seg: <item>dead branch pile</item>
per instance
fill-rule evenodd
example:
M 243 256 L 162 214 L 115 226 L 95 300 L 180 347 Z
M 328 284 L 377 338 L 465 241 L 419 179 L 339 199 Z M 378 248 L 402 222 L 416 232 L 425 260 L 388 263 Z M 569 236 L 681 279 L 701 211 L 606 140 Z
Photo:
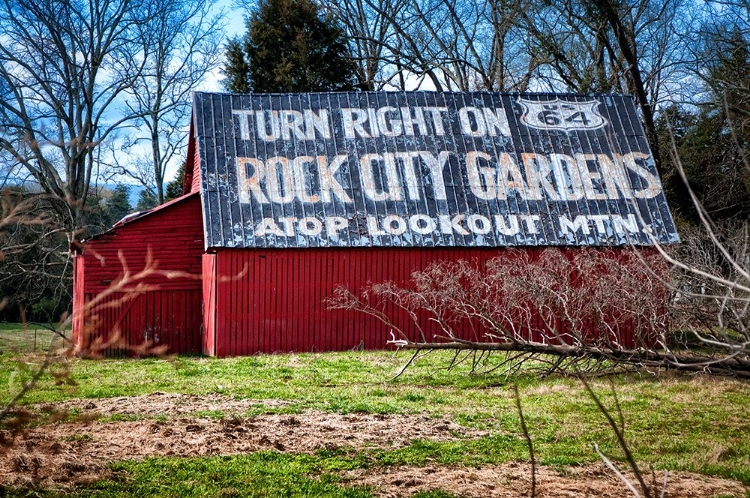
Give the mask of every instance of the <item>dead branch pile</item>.
M 570 252 L 550 248 L 541 252 L 537 258 L 527 251 L 510 250 L 480 266 L 476 261 L 440 262 L 414 273 L 408 285 L 401 287 L 391 282 L 370 284 L 357 295 L 344 288 L 338 288 L 328 304 L 331 308 L 355 310 L 375 317 L 392 329 L 393 337 L 389 342 L 397 347 L 416 350 L 415 356 L 422 351 L 449 349 L 457 351 L 456 362 L 461 351 L 471 352 L 476 366 L 490 352 L 508 352 L 501 366 L 511 372 L 533 359 L 544 365 L 540 373 L 546 375 L 554 372 L 607 371 L 638 368 L 669 368 L 750 378 L 750 361 L 747 348 L 738 350 L 735 343 L 723 343 L 696 351 L 675 348 L 668 331 L 667 309 L 670 297 L 667 267 L 662 257 L 655 251 L 592 249 Z

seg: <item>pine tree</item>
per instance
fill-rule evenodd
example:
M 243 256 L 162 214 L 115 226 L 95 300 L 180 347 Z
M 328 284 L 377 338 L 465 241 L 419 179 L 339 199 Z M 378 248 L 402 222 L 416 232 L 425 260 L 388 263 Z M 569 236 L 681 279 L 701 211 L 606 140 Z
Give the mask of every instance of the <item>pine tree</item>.
M 129 196 L 130 186 L 123 184 L 118 184 L 113 190 L 111 195 L 105 204 L 107 217 L 111 224 L 116 223 L 132 211 L 132 208 L 129 201 Z
M 151 190 L 146 188 L 140 191 L 137 203 L 135 209 L 137 211 L 146 211 L 158 205 L 158 201 L 155 195 Z
M 186 164 L 184 161 L 178 170 L 177 174 L 174 179 L 167 184 L 166 191 L 165 201 L 168 201 L 174 199 L 183 195 L 183 185 L 185 176 Z
M 260 93 L 277 92 L 334 91 L 354 89 L 354 66 L 348 52 L 345 35 L 332 17 L 323 15 L 317 5 L 310 0 L 262 0 L 259 9 L 251 15 L 247 25 L 247 32 L 242 40 L 236 39 L 229 41 L 225 54 L 228 62 L 223 71 L 226 76 L 225 84 L 228 90 L 240 93 L 251 91 Z

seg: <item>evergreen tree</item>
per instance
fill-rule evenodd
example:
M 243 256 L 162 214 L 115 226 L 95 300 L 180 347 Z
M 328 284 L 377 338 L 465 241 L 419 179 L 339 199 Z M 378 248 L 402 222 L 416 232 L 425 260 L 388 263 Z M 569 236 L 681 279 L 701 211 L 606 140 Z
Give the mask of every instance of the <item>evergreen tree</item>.
M 92 188 L 89 194 L 86 198 L 85 204 L 85 208 L 83 212 L 81 233 L 80 238 L 86 238 L 106 230 L 111 226 L 112 222 L 109 218 L 105 200 L 102 196 L 102 188 Z
M 136 211 L 146 211 L 158 205 L 159 204 L 157 199 L 153 192 L 149 189 L 144 189 L 140 191 L 138 201 L 135 208 Z
M 110 223 L 108 224 L 112 225 L 120 220 L 132 211 L 132 208 L 129 201 L 129 194 L 130 186 L 123 184 L 118 184 L 113 190 L 111 195 L 106 204 L 106 210 Z
M 185 175 L 186 168 L 186 164 L 184 161 L 178 170 L 177 174 L 174 179 L 167 184 L 165 201 L 168 201 L 174 199 L 183 195 L 183 186 Z
M 247 25 L 247 32 L 242 40 L 236 39 L 229 41 L 225 54 L 228 62 L 223 71 L 226 76 L 225 84 L 228 90 L 240 93 L 251 91 L 260 93 L 277 92 L 334 91 L 354 89 L 354 67 L 348 51 L 344 32 L 331 16 L 324 15 L 316 4 L 309 0 L 262 0 L 258 10 L 252 13 Z
M 670 201 L 680 217 L 688 221 L 698 222 L 698 214 L 689 198 L 675 196 L 672 186 L 682 181 L 677 175 L 671 156 L 672 138 L 690 186 L 713 221 L 735 218 L 746 219 L 750 216 L 750 172 L 746 166 L 750 157 L 750 97 L 750 42 L 736 29 L 717 30 L 705 39 L 702 57 L 707 98 L 697 113 L 675 105 L 665 110 L 660 118 L 660 129 L 664 138 L 662 156 L 666 158 L 666 173 L 662 179 Z

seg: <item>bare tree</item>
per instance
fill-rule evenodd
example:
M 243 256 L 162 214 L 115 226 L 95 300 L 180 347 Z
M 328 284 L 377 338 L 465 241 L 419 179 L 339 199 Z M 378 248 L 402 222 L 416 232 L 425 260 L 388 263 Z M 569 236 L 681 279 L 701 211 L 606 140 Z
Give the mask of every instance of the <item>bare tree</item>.
M 390 21 L 400 9 L 404 0 L 396 0 L 389 2 L 381 2 L 376 6 L 367 0 L 337 0 L 321 7 L 332 14 L 341 26 L 345 29 L 349 42 L 349 49 L 355 63 L 355 72 L 360 89 L 368 91 L 382 90 L 385 84 L 391 79 L 388 75 L 388 47 L 397 44 Z
M 679 87 L 684 85 L 685 40 L 689 30 L 692 4 L 688 7 L 680 0 L 657 1 L 653 0 L 567 0 L 560 2 L 535 1 L 523 14 L 522 27 L 530 36 L 530 51 L 540 58 L 541 67 L 536 82 L 546 82 L 549 89 L 582 92 L 617 92 L 633 94 L 637 99 L 648 140 L 655 153 L 654 159 L 660 169 L 655 118 L 657 106 L 666 98 L 674 98 Z
M 82 218 L 91 180 L 97 168 L 94 152 L 100 142 L 133 116 L 117 112 L 118 100 L 135 82 L 145 63 L 141 41 L 151 7 L 147 0 L 94 0 L 87 2 L 72 0 L 3 0 L 0 4 L 0 30 L 3 34 L 0 44 L 0 148 L 31 174 L 44 193 L 60 200 L 53 205 L 69 230 L 69 241 L 73 240 Z
M 400 88 L 419 86 L 425 78 L 437 90 L 467 91 L 471 90 L 522 91 L 526 89 L 533 67 L 521 46 L 522 34 L 516 30 L 517 20 L 525 7 L 523 2 L 496 2 L 482 3 L 451 0 L 391 0 L 387 2 L 376 2 L 372 0 L 338 0 L 331 8 L 344 25 L 356 48 L 353 52 L 367 65 L 363 72 L 371 82 L 374 74 L 379 75 L 375 89 L 387 84 Z
M 191 93 L 219 66 L 224 32 L 223 12 L 213 13 L 213 1 L 162 0 L 154 5 L 144 34 L 140 40 L 142 53 L 147 55 L 143 69 L 134 80 L 131 88 L 127 90 L 126 106 L 130 114 L 138 117 L 135 121 L 136 131 L 126 134 L 120 148 L 128 158 L 127 162 L 118 161 L 119 154 L 114 154 L 113 159 L 120 165 L 115 171 L 135 179 L 150 191 L 160 204 L 164 202 L 164 188 L 166 168 L 184 154 L 188 136 L 187 125 L 191 110 Z M 146 151 L 138 152 L 145 145 Z

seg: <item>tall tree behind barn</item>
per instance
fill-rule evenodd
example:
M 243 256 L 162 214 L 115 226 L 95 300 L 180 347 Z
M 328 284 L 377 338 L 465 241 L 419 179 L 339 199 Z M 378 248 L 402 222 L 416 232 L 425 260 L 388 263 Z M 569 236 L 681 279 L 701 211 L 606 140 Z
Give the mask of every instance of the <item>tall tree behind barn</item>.
M 371 281 L 406 282 L 411 273 L 439 260 L 475 260 L 481 263 L 517 247 L 533 257 L 549 246 L 567 254 L 589 245 L 616 248 L 675 243 L 679 241 L 632 98 L 624 96 L 411 92 L 357 93 L 256 94 L 237 95 L 197 93 L 195 97 L 185 185 L 187 195 L 119 226 L 94 241 L 83 244 L 76 257 L 76 303 L 90 299 L 91 281 L 117 277 L 120 263 L 113 258 L 121 242 L 151 224 L 160 226 L 130 258 L 142 258 L 148 246 L 155 259 L 194 273 L 202 278 L 201 305 L 192 307 L 191 323 L 202 322 L 202 352 L 219 356 L 279 351 L 314 351 L 385 347 L 390 331 L 383 325 L 347 310 L 326 310 L 324 302 L 340 284 L 355 289 Z M 150 314 L 134 304 L 113 310 L 110 318 L 100 319 L 93 336 L 102 336 L 116 323 L 127 337 L 176 341 L 174 333 L 160 332 L 177 313 L 166 300 L 156 318 L 127 322 L 132 313 Z M 185 231 L 201 239 L 202 247 L 194 240 L 177 250 L 178 233 Z M 408 328 L 405 332 L 416 340 L 419 330 Z M 182 344 L 171 343 L 173 351 L 182 352 Z M 423 330 L 429 340 L 438 330 Z M 86 317 L 75 325 L 82 332 Z M 125 330 L 124 323 L 133 323 L 135 330 Z

